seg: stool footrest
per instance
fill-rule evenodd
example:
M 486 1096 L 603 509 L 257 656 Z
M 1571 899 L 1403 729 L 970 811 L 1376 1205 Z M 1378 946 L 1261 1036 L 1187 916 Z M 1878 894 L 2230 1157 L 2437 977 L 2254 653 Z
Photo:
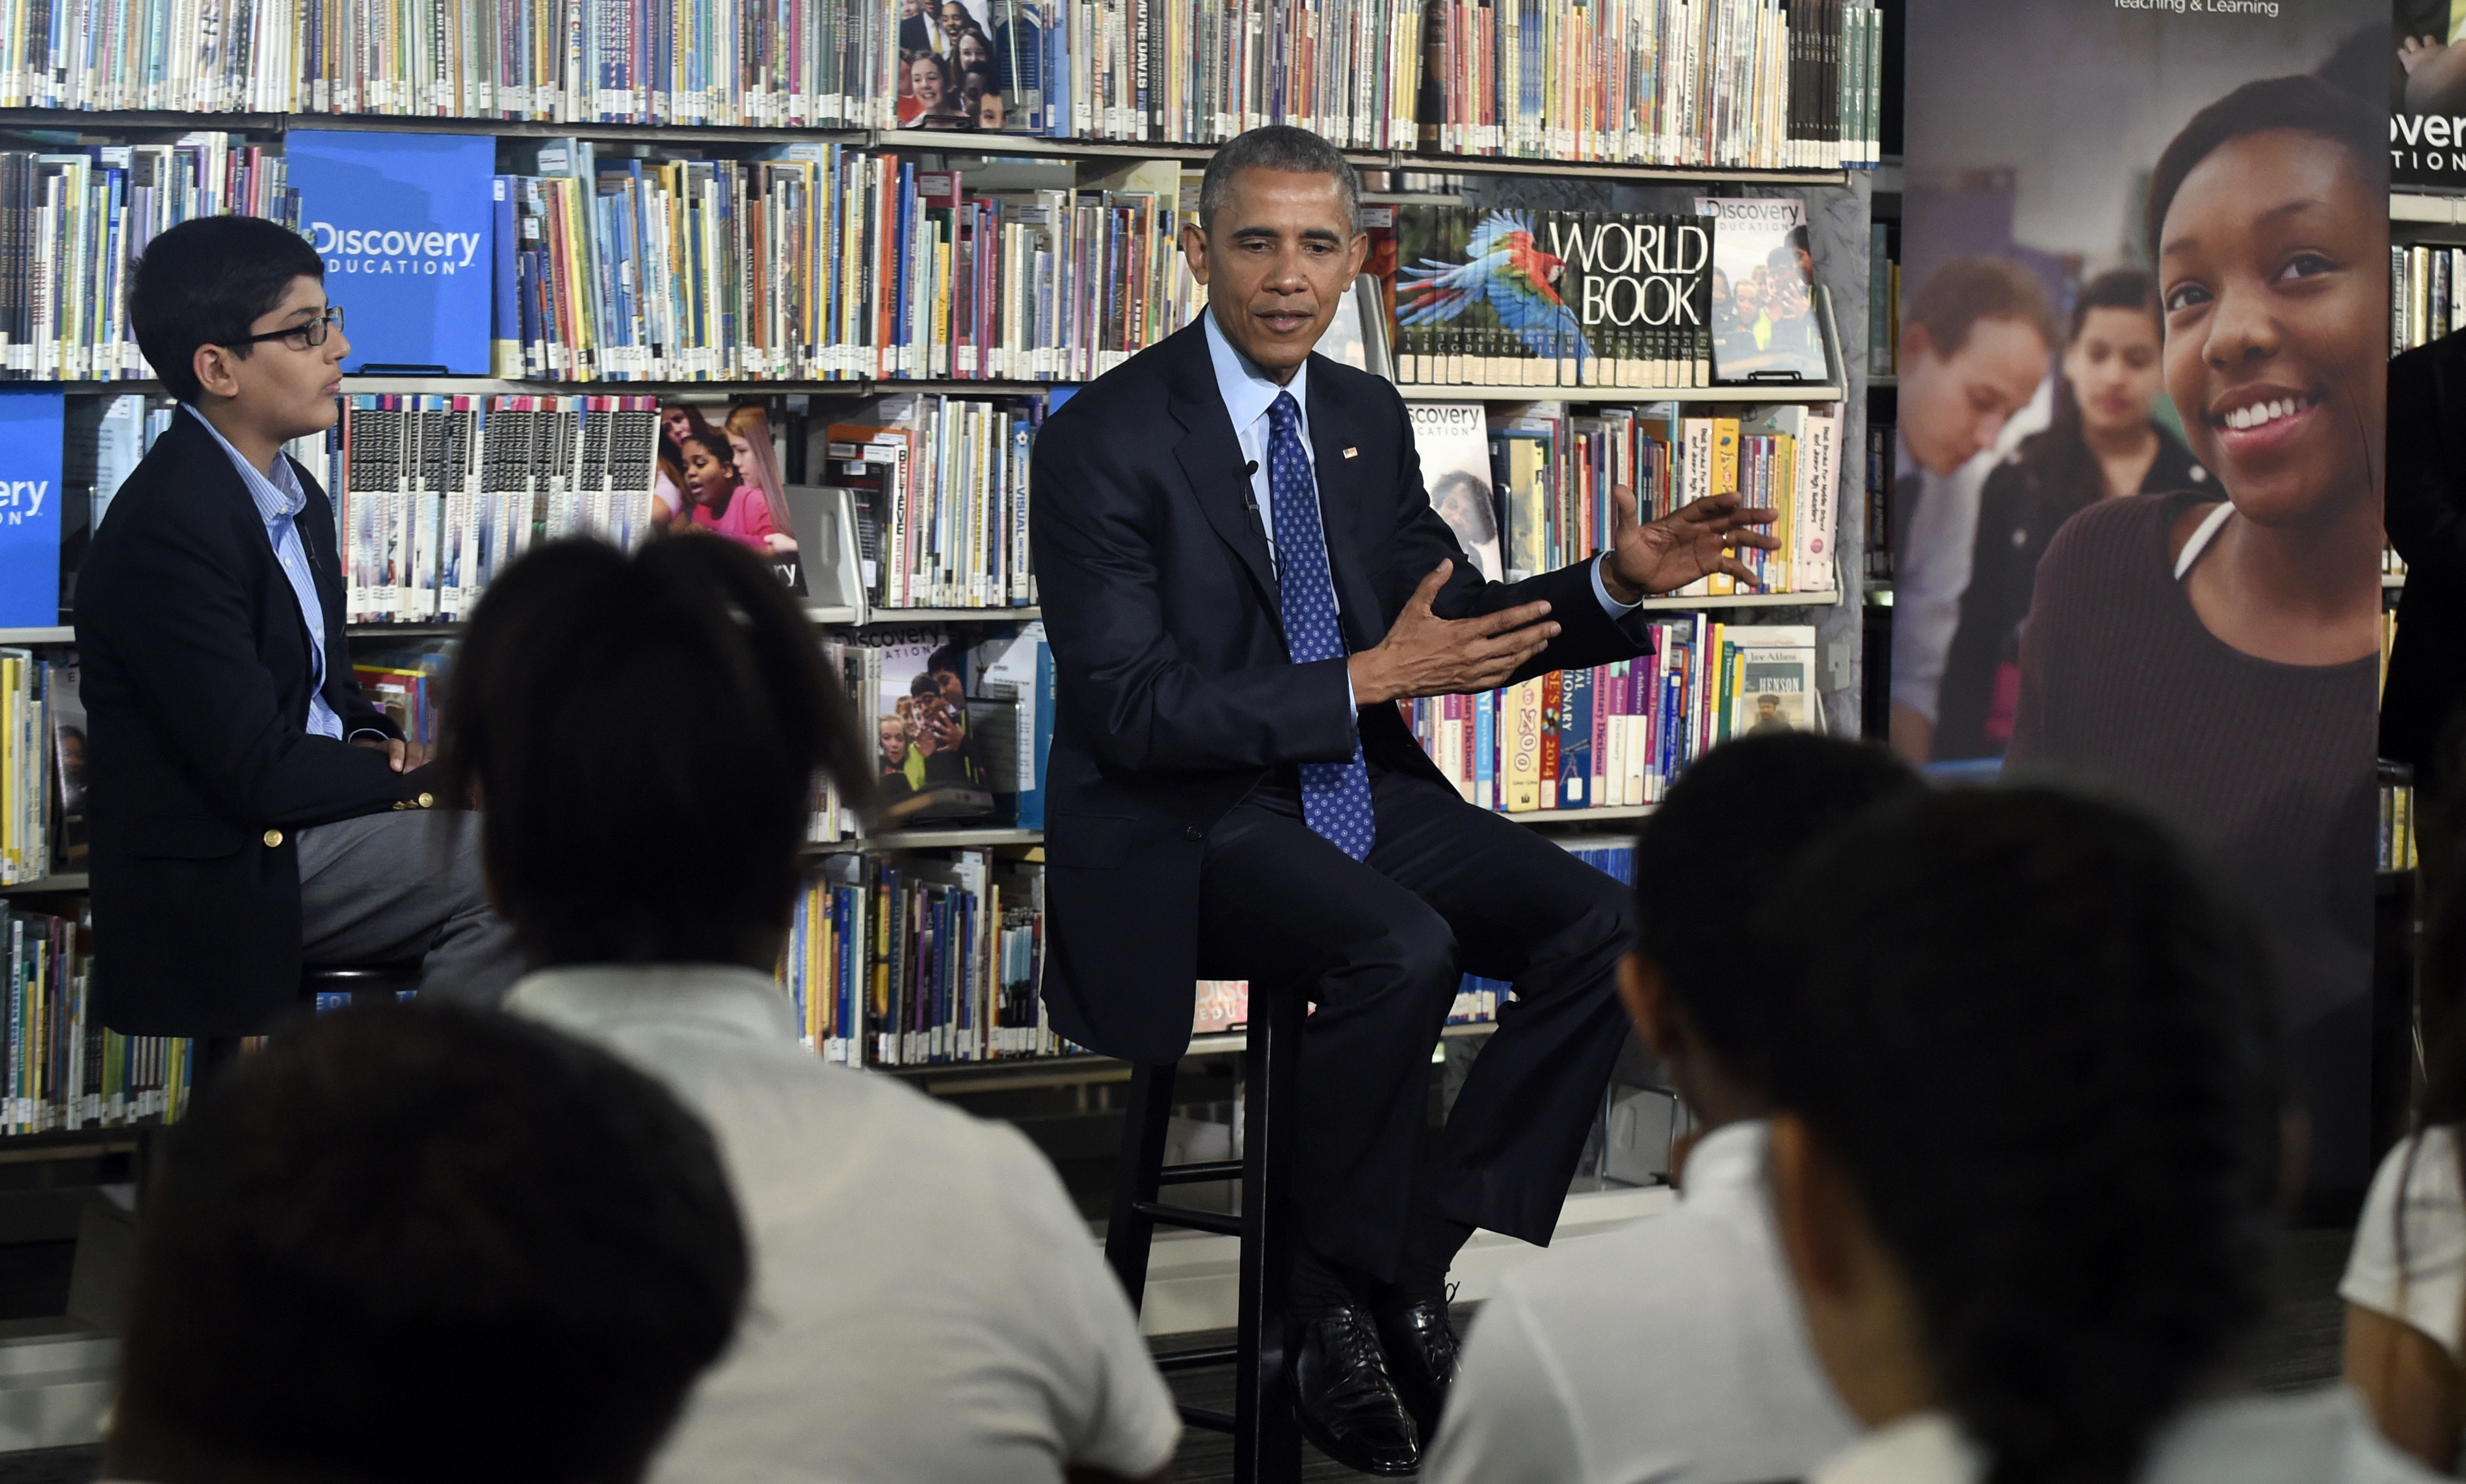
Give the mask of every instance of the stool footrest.
M 1132 1206 L 1135 1213 L 1158 1224 L 1239 1237 L 1244 1228 L 1242 1215 L 1199 1210 L 1150 1202 L 1139 1202 Z
M 1189 1163 L 1163 1167 L 1156 1175 L 1159 1185 L 1202 1182 L 1241 1179 L 1244 1173 L 1244 1162 L 1239 1159 Z
M 1231 1434 L 1236 1428 L 1235 1417 L 1230 1413 L 1181 1404 L 1177 1407 L 1181 1421 L 1187 1426 Z
M 1167 1374 L 1234 1363 L 1238 1360 L 1240 1352 L 1234 1345 L 1191 1350 L 1156 1356 L 1154 1360 L 1158 1370 Z

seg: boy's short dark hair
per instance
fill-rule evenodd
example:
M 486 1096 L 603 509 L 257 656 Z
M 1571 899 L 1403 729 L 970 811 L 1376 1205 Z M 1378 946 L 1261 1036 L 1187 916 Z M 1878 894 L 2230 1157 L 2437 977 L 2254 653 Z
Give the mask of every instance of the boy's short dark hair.
M 818 774 L 829 773 L 852 808 L 870 804 L 871 753 L 843 687 L 828 671 L 809 619 L 762 559 L 732 541 L 675 538 L 626 552 L 588 540 L 539 547 L 492 582 L 466 627 L 442 721 L 441 756 L 453 795 L 475 789 L 483 806 L 482 849 L 493 891 L 532 965 L 648 962 L 767 964 L 774 957 L 801 883 L 798 867 Z
M 747 1243 L 715 1146 L 706 1129 L 656 1082 L 601 1051 L 508 1015 L 409 1006 L 351 1010 L 322 1018 L 235 1067 L 170 1135 L 161 1173 L 146 1189 L 108 1472 L 123 1477 L 612 1484 L 638 1479 L 700 1374 L 729 1344 L 749 1281 Z
M 1637 952 L 1649 961 L 1697 1031 L 1732 1074 L 1760 1086 L 1768 1060 L 1768 1008 L 1773 987 L 1761 974 L 1739 972 L 1749 958 L 1749 929 L 1771 909 L 1758 898 L 1768 895 L 1808 846 L 1842 823 L 1879 803 L 1923 791 L 1916 775 L 1884 748 L 1805 732 L 1741 738 L 1721 745 L 1687 769 L 1639 833 L 1635 858 Z
M 1973 326 L 1982 320 L 2014 321 L 2034 329 L 2051 351 L 2060 346 L 2049 295 L 2034 274 L 2015 262 L 1996 257 L 1972 256 L 1952 259 L 1929 275 L 1911 302 L 1906 323 L 1925 328 L 1937 357 L 1949 359 L 1964 348 Z
M 138 347 L 167 390 L 179 401 L 193 402 L 202 391 L 191 365 L 197 348 L 246 338 L 256 321 L 275 309 L 299 277 L 324 278 L 324 262 L 304 237 L 278 223 L 259 217 L 226 215 L 191 219 L 151 238 L 133 269 L 126 310 Z M 245 359 L 254 347 L 237 347 L 233 352 Z

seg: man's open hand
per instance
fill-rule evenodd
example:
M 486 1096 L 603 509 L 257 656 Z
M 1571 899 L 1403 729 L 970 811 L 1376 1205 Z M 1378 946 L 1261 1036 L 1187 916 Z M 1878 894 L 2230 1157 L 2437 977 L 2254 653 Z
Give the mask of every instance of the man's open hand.
M 1379 646 L 1352 656 L 1348 664 L 1356 705 L 1373 706 L 1401 698 L 1485 691 L 1502 685 L 1559 633 L 1559 624 L 1544 620 L 1551 605 L 1540 601 L 1458 621 L 1436 617 L 1431 605 L 1451 573 L 1452 562 L 1444 559 L 1421 584 Z
M 1638 525 L 1636 501 L 1626 485 L 1612 489 L 1616 524 L 1610 559 L 1601 565 L 1603 585 L 1615 600 L 1628 604 L 1647 595 L 1670 592 L 1715 573 L 1723 573 L 1753 586 L 1758 580 L 1754 572 L 1731 553 L 1740 548 L 1779 549 L 1779 540 L 1759 528 L 1777 521 L 1778 512 L 1768 508 L 1742 508 L 1737 493 L 1697 500 L 1654 522 Z

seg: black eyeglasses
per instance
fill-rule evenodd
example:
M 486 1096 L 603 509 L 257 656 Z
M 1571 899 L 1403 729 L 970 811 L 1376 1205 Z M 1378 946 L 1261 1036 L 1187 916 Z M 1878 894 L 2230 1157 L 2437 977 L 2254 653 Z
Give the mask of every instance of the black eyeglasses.
M 227 349 L 282 340 L 294 349 L 307 349 L 321 347 L 327 339 L 329 328 L 342 328 L 345 311 L 338 305 L 329 305 L 305 323 L 282 329 L 219 342 Z

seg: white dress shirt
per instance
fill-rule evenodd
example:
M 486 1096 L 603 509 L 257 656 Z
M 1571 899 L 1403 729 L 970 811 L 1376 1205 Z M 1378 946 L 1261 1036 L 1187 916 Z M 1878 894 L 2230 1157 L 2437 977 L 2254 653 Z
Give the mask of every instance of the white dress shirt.
M 655 965 L 571 968 L 531 974 L 514 987 L 504 1007 L 602 1046 L 660 1079 L 708 1124 L 720 1146 L 751 1241 L 755 1279 L 735 1344 L 703 1381 L 653 1467 L 653 1484 L 1059 1484 L 1074 1465 L 1141 1479 L 1163 1468 L 1178 1447 L 1182 1425 L 1126 1299 L 1047 1161 L 1014 1127 L 976 1119 L 882 1075 L 827 1065 L 800 1046 L 788 999 L 768 976 L 739 966 Z
M 1750 1120 L 1713 1130 L 1689 1154 L 1679 1205 L 1596 1239 L 1551 1251 L 1511 1270 L 1476 1316 L 1423 1478 L 1429 1484 L 1718 1484 L 1799 1478 L 1853 1437 L 1856 1426 L 1819 1369 L 1780 1252 L 1765 1183 L 1766 1124 Z
M 2341 1385 L 2292 1396 L 2254 1396 L 2196 1405 L 2161 1429 L 2138 1476 L 2141 1484 L 2418 1484 L 2438 1477 L 2383 1441 L 2355 1394 Z M 1981 1484 L 1987 1461 L 1945 1413 L 1925 1411 L 1877 1428 L 1828 1461 L 1810 1477 L 1807 1484 Z

